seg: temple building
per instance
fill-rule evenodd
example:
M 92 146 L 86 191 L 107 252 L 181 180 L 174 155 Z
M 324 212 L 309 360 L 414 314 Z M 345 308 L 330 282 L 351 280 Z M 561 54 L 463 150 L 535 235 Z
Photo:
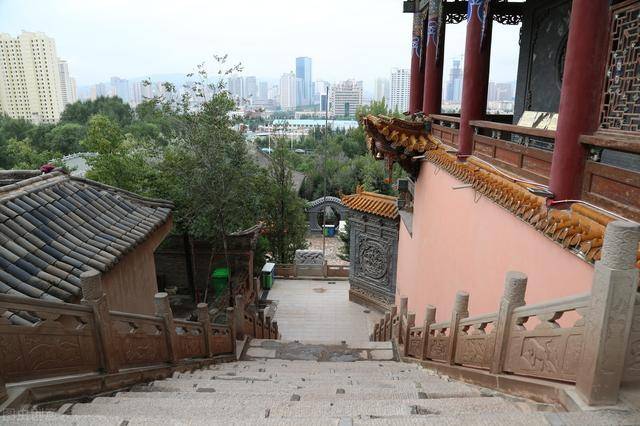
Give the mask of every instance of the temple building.
M 475 1 L 404 1 L 404 12 L 413 14 L 411 53 L 410 114 L 404 119 L 368 115 L 364 120 L 370 152 L 391 167 L 396 163 L 406 170 L 410 180 L 400 185 L 401 203 L 395 301 L 406 295 L 418 323 L 422 322 L 426 304 L 438 305 L 438 320 L 449 318 L 457 289 L 474 295 L 468 309 L 471 316 L 496 310 L 503 289 L 504 273 L 514 269 L 528 275 L 527 304 L 589 292 L 594 274 L 593 262 L 600 259 L 604 228 L 612 220 L 640 221 L 640 74 L 637 66 L 640 55 L 640 1 L 573 0 Z M 514 114 L 495 116 L 486 114 L 493 23 L 522 24 Z M 441 114 L 444 50 L 447 25 L 467 21 L 460 115 Z

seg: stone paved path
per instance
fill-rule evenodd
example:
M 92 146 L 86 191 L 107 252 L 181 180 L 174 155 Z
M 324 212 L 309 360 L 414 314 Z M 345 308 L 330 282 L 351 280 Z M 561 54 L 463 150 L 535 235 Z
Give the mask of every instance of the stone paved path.
M 266 359 L 301 360 L 329 362 L 345 362 L 375 360 L 373 361 L 390 361 L 396 358 L 394 352 L 392 342 L 346 342 L 339 344 L 325 344 L 310 342 L 303 343 L 294 341 L 252 339 L 244 357 L 245 360 Z
M 375 323 L 381 318 L 381 314 L 349 301 L 348 297 L 349 281 L 293 280 L 276 279 L 274 286 L 269 293 L 268 299 L 278 302 L 274 318 L 278 323 L 282 339 L 291 341 L 296 340 L 303 341 L 328 342 L 339 343 L 343 341 L 354 342 L 362 342 L 367 341 Z

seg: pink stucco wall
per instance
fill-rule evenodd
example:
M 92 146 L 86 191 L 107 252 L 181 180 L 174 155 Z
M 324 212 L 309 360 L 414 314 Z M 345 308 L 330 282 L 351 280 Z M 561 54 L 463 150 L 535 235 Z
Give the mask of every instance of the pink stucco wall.
M 396 299 L 405 294 L 409 299 L 409 309 L 415 312 L 417 325 L 423 321 L 425 304 L 437 306 L 437 321 L 449 319 L 456 291 L 464 290 L 470 293 L 469 311 L 471 316 L 496 311 L 502 294 L 505 273 L 510 270 L 522 271 L 528 275 L 526 300 L 530 304 L 590 291 L 593 272 L 593 267 L 546 237 L 511 213 L 484 197 L 474 200 L 474 189 L 451 189 L 462 183 L 431 163 L 423 162 L 417 183 L 414 201 L 413 232 L 412 237 L 402 222 L 400 228 Z

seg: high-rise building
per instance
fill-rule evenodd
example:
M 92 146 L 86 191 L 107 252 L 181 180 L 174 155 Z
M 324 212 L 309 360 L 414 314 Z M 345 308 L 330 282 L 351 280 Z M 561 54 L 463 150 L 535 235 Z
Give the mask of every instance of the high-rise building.
M 228 81 L 228 86 L 227 88 L 232 98 L 236 100 L 240 100 L 245 97 L 244 90 L 244 81 L 243 77 L 239 76 L 231 76 Z
M 13 118 L 22 118 L 37 123 L 43 122 L 52 123 L 58 121 L 63 108 L 59 61 L 57 54 L 54 40 L 42 33 L 28 32 L 23 31 L 20 35 L 14 38 L 8 34 L 0 33 L 0 104 L 2 111 Z
M 461 64 L 462 58 L 454 58 L 452 64 L 450 71 L 449 79 L 447 83 L 445 100 L 455 103 L 459 103 L 461 99 L 462 91 L 462 72 Z
M 356 81 L 352 79 L 338 83 L 332 86 L 330 92 L 330 113 L 337 117 L 355 117 L 357 108 L 362 105 L 363 95 L 363 88 L 362 81 Z
M 253 100 L 257 97 L 258 93 L 258 88 L 257 81 L 256 77 L 252 76 L 245 77 L 244 86 L 244 98 Z
M 297 104 L 296 102 L 297 100 L 297 80 L 295 75 L 293 72 L 289 72 L 282 75 L 279 86 L 280 92 L 280 105 L 282 109 L 295 109 Z
M 386 104 L 389 105 L 390 101 L 390 83 L 389 79 L 383 78 L 377 78 L 375 81 L 375 85 L 374 100 L 379 101 L 384 98 L 386 100 Z
M 296 60 L 296 78 L 300 80 L 299 89 L 297 95 L 297 101 L 298 105 L 309 105 L 313 102 L 312 65 L 312 59 L 308 57 L 298 57 Z
M 116 96 L 122 99 L 125 103 L 128 102 L 130 97 L 129 92 L 129 84 L 128 80 L 117 77 L 111 77 L 110 81 L 111 87 L 111 95 Z
M 72 103 L 77 101 L 78 99 L 78 93 L 76 79 L 72 77 L 70 78 L 71 88 L 71 95 Z
M 402 113 L 408 110 L 409 100 L 409 92 L 410 72 L 408 69 L 398 68 L 393 68 L 391 71 L 390 92 L 387 104 L 391 111 L 396 111 Z
M 75 102 L 74 90 L 72 86 L 72 80 L 69 74 L 68 63 L 64 60 L 59 60 L 59 71 L 60 79 L 61 95 L 63 106 Z
M 258 85 L 258 97 L 259 99 L 264 101 L 268 99 L 269 99 L 269 86 L 268 82 L 264 81 L 260 81 Z

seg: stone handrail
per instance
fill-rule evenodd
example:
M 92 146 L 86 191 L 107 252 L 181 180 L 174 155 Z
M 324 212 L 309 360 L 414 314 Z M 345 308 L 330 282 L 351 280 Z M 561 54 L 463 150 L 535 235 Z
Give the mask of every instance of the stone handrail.
M 241 295 L 237 298 L 235 307 L 227 308 L 227 324 L 215 324 L 211 322 L 207 305 L 202 303 L 197 306 L 197 321 L 174 319 L 167 293 L 157 293 L 154 298 L 156 314 L 150 315 L 110 310 L 107 296 L 103 289 L 100 273 L 95 270 L 81 274 L 82 303 L 77 305 L 29 298 L 0 293 L 0 396 L 0 402 L 7 398 L 5 384 L 82 373 L 117 373 L 130 368 L 167 364 L 175 366 L 187 360 L 204 360 L 218 355 L 235 354 L 236 339 L 245 336 L 275 339 L 279 337 L 277 323 L 267 316 L 264 324 L 258 315 L 245 307 Z M 244 327 L 244 322 L 238 322 L 236 312 L 244 318 L 251 318 L 251 323 L 261 325 L 261 332 Z
M 637 247 L 640 240 L 640 224 L 617 220 L 606 227 L 601 259 L 595 263 L 594 279 L 591 292 L 531 305 L 525 303 L 527 276 L 519 272 L 510 272 L 506 275 L 504 292 L 497 312 L 468 317 L 469 293 L 457 292 L 450 321 L 435 322 L 436 307 L 427 306 L 423 326 L 414 326 L 415 315 L 407 311 L 408 300 L 405 296 L 400 299 L 400 314 L 396 307 L 375 325 L 372 340 L 379 341 L 393 340 L 402 347 L 401 353 L 406 357 L 486 370 L 493 374 L 509 373 L 517 375 L 574 383 L 579 394 L 589 405 L 607 405 L 616 403 L 621 382 L 640 381 L 640 306 L 638 288 L 638 270 L 635 265 Z

